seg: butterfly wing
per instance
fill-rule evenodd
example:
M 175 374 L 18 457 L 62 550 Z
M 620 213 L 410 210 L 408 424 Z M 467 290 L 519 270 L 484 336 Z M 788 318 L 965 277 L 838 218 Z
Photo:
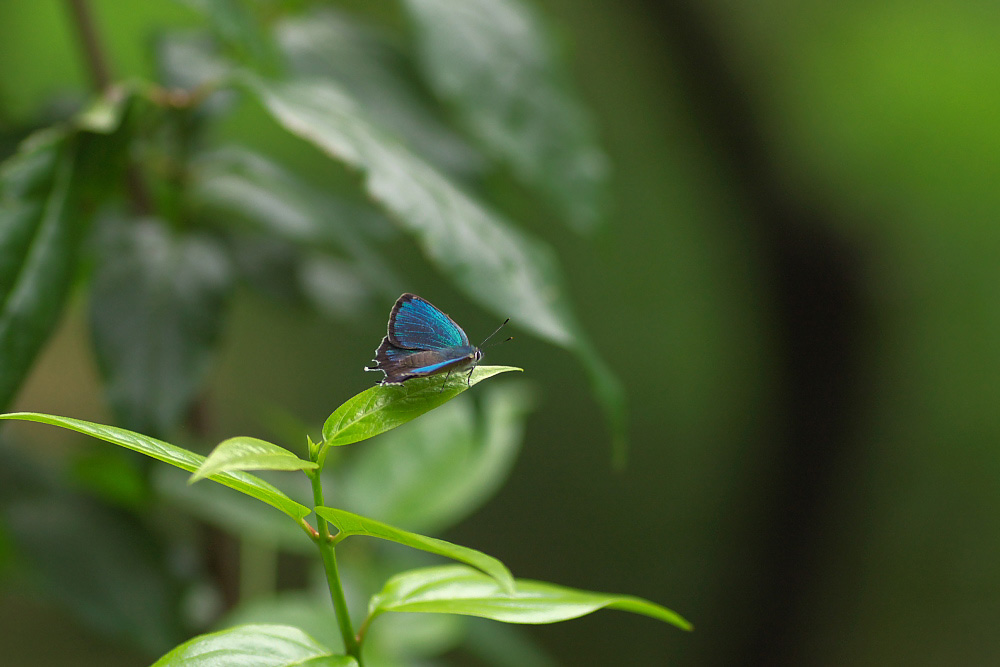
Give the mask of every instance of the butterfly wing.
M 471 346 L 465 332 L 450 317 L 422 298 L 413 294 L 408 293 L 402 295 L 393 306 L 388 323 L 388 334 L 377 348 L 375 357 L 376 367 L 367 370 L 381 370 L 385 373 L 384 384 L 400 383 L 410 378 L 426 376 L 461 368 L 477 361 L 477 350 Z
M 376 367 L 366 370 L 382 370 L 385 375 L 382 384 L 397 384 L 414 377 L 421 377 L 454 370 L 465 367 L 476 360 L 475 349 L 470 346 L 466 348 L 451 348 L 445 351 L 423 350 L 414 350 L 397 347 L 385 336 L 375 354 Z
M 395 303 L 390 314 L 388 329 L 388 339 L 396 347 L 415 350 L 428 350 L 443 351 L 452 348 L 469 348 L 469 339 L 463 330 L 446 314 L 421 297 L 408 293 L 402 295 Z

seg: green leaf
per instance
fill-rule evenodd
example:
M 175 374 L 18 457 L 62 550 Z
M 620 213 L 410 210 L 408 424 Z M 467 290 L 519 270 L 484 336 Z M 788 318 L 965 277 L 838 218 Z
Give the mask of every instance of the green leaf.
M 381 522 L 338 509 L 327 507 L 316 507 L 316 513 L 338 528 L 339 533 L 334 537 L 338 540 L 354 535 L 363 535 L 386 540 L 469 564 L 481 570 L 505 590 L 512 591 L 514 582 L 509 570 L 497 559 L 476 550 L 437 539 L 402 530 Z
M 209 634 L 201 635 L 177 647 L 159 659 L 152 667 L 357 667 L 356 659 L 342 655 L 334 655 L 325 647 L 297 628 L 283 625 L 261 625 L 240 626 Z
M 603 608 L 617 609 L 645 615 L 674 625 L 687 631 L 694 627 L 676 612 L 638 597 L 591 592 L 536 581 L 517 579 L 514 593 L 505 591 L 491 578 L 466 566 L 452 565 L 413 570 L 399 574 L 389 580 L 381 591 L 371 598 L 368 615 L 373 618 L 386 611 L 461 614 L 481 617 L 508 623 L 539 624 L 559 622 L 583 616 Z
M 465 374 L 457 374 L 448 381 L 438 376 L 411 379 L 400 385 L 376 385 L 356 395 L 337 408 L 326 421 L 323 427 L 324 445 L 337 446 L 350 444 L 367 439 L 408 422 L 455 397 L 481 381 L 503 372 L 523 370 L 515 367 L 503 366 L 476 366 L 467 383 Z
M 251 63 L 263 70 L 276 70 L 279 66 L 278 55 L 270 35 L 263 29 L 262 22 L 252 11 L 252 4 L 239 0 L 180 0 L 205 16 L 215 35 L 241 63 Z
M 616 378 L 592 348 L 574 318 L 552 249 L 527 235 L 459 189 L 450 180 L 369 122 L 368 115 L 347 92 L 329 82 L 267 82 L 245 73 L 245 83 L 281 125 L 338 160 L 365 173 L 365 186 L 372 199 L 381 205 L 419 242 L 426 256 L 462 290 L 473 299 L 545 340 L 574 351 L 588 372 L 611 426 L 617 459 L 624 458 L 625 428 L 624 394 Z
M 335 468 L 337 505 L 350 507 L 368 516 L 377 516 L 392 524 L 416 531 L 435 534 L 473 513 L 499 489 L 513 465 L 521 445 L 524 420 L 533 402 L 522 382 L 489 384 L 480 397 L 481 410 L 474 410 L 472 402 L 463 397 L 444 405 L 404 428 L 387 433 L 361 448 Z
M 315 555 L 315 545 L 303 535 L 301 528 L 288 520 L 284 514 L 276 513 L 268 506 L 246 494 L 236 493 L 218 484 L 188 484 L 189 476 L 184 471 L 168 466 L 157 466 L 151 473 L 153 487 L 159 496 L 166 499 L 170 505 L 219 529 L 247 541 L 275 547 L 283 551 L 309 556 Z
M 22 143 L 19 152 L 0 165 L 0 370 L 0 410 L 8 405 L 57 322 L 67 298 L 74 277 L 81 241 L 88 227 L 94 204 L 112 184 L 120 184 L 125 143 L 122 121 L 133 98 L 127 91 L 113 91 L 98 100 L 66 124 L 37 132 Z
M 45 594 L 67 608 L 86 625 L 109 637 L 124 639 L 154 655 L 164 651 L 182 638 L 177 605 L 182 587 L 163 556 L 161 543 L 130 514 L 102 506 L 82 496 L 63 494 L 39 497 L 37 489 L 31 495 L 4 508 L 4 521 L 10 528 L 19 556 L 26 562 L 28 579 L 37 583 Z
M 184 418 L 210 367 L 224 320 L 225 308 L 233 281 L 228 258 L 216 242 L 199 234 L 174 235 L 158 221 L 147 219 L 108 220 L 95 271 L 90 304 L 90 321 L 100 370 L 105 379 L 110 404 L 128 428 L 160 435 L 167 433 Z
M 43 423 L 68 429 L 133 450 L 190 472 L 194 472 L 204 463 L 205 457 L 160 440 L 121 428 L 65 417 L 29 412 L 0 414 L 0 419 L 13 419 Z M 228 472 L 210 475 L 212 480 L 253 497 L 274 507 L 296 520 L 302 519 L 311 512 L 309 508 L 294 501 L 277 488 L 252 475 L 241 472 Z
M 303 248 L 339 253 L 349 258 L 352 267 L 370 284 L 390 296 L 397 296 L 399 281 L 394 272 L 371 247 L 360 231 L 385 227 L 388 223 L 376 209 L 351 203 L 311 187 L 295 174 L 265 156 L 241 148 L 229 147 L 200 154 L 192 163 L 191 185 L 185 189 L 186 207 L 207 224 L 243 232 L 259 233 L 269 239 L 279 239 Z
M 189 484 L 217 473 L 241 470 L 306 470 L 318 467 L 317 463 L 301 459 L 287 449 L 263 440 L 246 436 L 237 436 L 223 441 L 217 445 L 190 479 Z
M 548 655 L 536 638 L 529 630 L 515 625 L 494 623 L 486 619 L 471 617 L 462 617 L 469 621 L 467 633 L 461 649 L 463 653 L 467 653 L 483 664 L 495 667 L 559 667 L 557 661 Z M 426 616 L 451 618 L 451 615 L 423 614 L 393 614 L 384 617 L 379 623 L 398 617 L 422 617 Z
M 80 243 L 89 224 L 89 207 L 82 196 L 86 190 L 95 189 L 117 174 L 113 158 L 104 160 L 109 144 L 118 144 L 106 134 L 118 129 L 122 107 L 109 100 L 93 106 L 65 127 L 51 128 L 35 134 L 23 143 L 19 152 L 0 165 L 0 369 L 0 409 L 9 404 L 38 353 L 57 323 L 74 277 Z M 105 161 L 101 170 L 90 170 L 96 160 Z
M 365 636 L 363 654 L 367 665 L 377 666 L 391 665 L 397 667 L 422 663 L 419 658 L 434 658 L 452 649 L 461 642 L 468 619 L 456 616 L 417 614 L 397 614 L 386 617 Z M 330 603 L 329 592 L 314 590 L 285 591 L 272 596 L 255 598 L 241 603 L 223 618 L 221 627 L 249 624 L 275 624 L 292 626 L 300 629 L 334 652 L 343 652 L 343 642 L 338 630 L 337 617 Z M 349 580 L 344 583 L 349 590 L 359 585 Z M 509 627 L 492 624 L 492 627 Z M 367 569 L 369 576 L 375 573 Z
M 85 226 L 71 206 L 71 196 L 74 160 L 78 147 L 71 137 L 52 132 L 5 163 L 0 174 L 0 369 L 0 410 L 10 402 L 59 318 L 73 279 L 81 234 Z
M 243 600 L 225 615 L 217 627 L 233 627 L 241 625 L 279 625 L 296 627 L 332 651 L 340 653 L 344 652 L 343 640 L 338 627 L 336 613 L 330 603 L 329 593 L 314 588 L 309 590 L 285 590 L 271 596 L 257 597 Z M 309 542 L 310 554 L 315 554 L 315 546 Z
M 397 39 L 346 14 L 327 7 L 319 7 L 298 16 L 285 19 L 276 26 L 276 37 L 293 71 L 301 78 L 319 78 L 333 80 L 344 87 L 365 109 L 377 123 L 405 141 L 417 153 L 447 172 L 464 175 L 481 173 L 486 161 L 469 144 L 443 122 L 427 92 L 414 81 L 412 57 L 398 48 Z
M 572 91 L 539 17 L 531 6 L 520 0 L 405 0 L 405 4 L 415 25 L 420 66 L 437 94 L 456 108 L 465 127 L 492 155 L 508 162 L 520 180 L 544 194 L 578 231 L 589 231 L 599 222 L 606 197 L 608 169 L 606 155 L 599 149 L 590 117 Z

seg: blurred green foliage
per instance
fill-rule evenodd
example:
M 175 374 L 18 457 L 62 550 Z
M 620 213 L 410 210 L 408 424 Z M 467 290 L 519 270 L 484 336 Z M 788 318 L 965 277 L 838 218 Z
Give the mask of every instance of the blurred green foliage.
M 526 337 L 495 356 L 525 368 L 536 381 L 543 410 L 530 420 L 522 455 L 496 498 L 447 534 L 500 557 L 516 572 L 597 589 L 634 591 L 671 602 L 699 627 L 694 635 L 660 632 L 642 620 L 623 616 L 582 619 L 537 635 L 563 663 L 615 663 L 618 647 L 590 641 L 611 629 L 638 664 L 729 664 L 741 629 L 751 623 L 756 592 L 784 583 L 760 578 L 760 526 L 775 517 L 758 514 L 773 485 L 774 440 L 781 437 L 781 361 L 789 344 L 776 333 L 769 256 L 729 164 L 690 99 L 680 50 L 651 1 L 576 3 L 547 0 L 537 5 L 560 39 L 551 48 L 570 55 L 567 67 L 594 113 L 612 169 L 610 214 L 593 244 L 555 223 L 556 200 L 534 196 L 515 167 L 491 169 L 444 90 L 405 92 L 428 106 L 418 116 L 451 119 L 403 136 L 436 138 L 421 153 L 435 165 L 479 185 L 500 212 L 557 249 L 584 328 L 630 394 L 631 462 L 625 473 L 610 475 L 599 418 L 589 410 L 583 374 L 565 355 Z M 1000 333 L 997 126 L 1000 67 L 996 11 L 977 2 L 740 3 L 714 0 L 695 6 L 748 95 L 754 126 L 775 165 L 773 188 L 828 213 L 832 231 L 861 251 L 854 270 L 872 307 L 858 333 L 864 363 L 857 378 L 862 399 L 850 422 L 851 457 L 831 473 L 837 483 L 816 523 L 822 541 L 803 594 L 809 611 L 782 637 L 800 664 L 991 664 L 1000 654 L 993 623 L 999 600 L 1000 419 L 994 407 Z M 206 391 L 213 408 L 206 440 L 247 430 L 263 403 L 280 405 L 315 424 L 334 402 L 369 381 L 359 369 L 377 343 L 386 304 L 417 275 L 416 291 L 445 293 L 450 312 L 470 330 L 488 330 L 494 319 L 470 308 L 399 237 L 381 215 L 371 214 L 352 246 L 338 236 L 342 256 L 314 252 L 314 231 L 289 224 L 284 248 L 242 239 L 241 278 L 288 298 L 283 306 L 239 290 Z M 67 15 L 58 3 L 0 4 L 0 144 L 9 154 L 26 131 L 60 117 L 86 97 L 87 79 Z M 360 206 L 365 201 L 330 202 L 329 193 L 355 181 L 312 147 L 283 136 L 259 108 L 241 102 L 208 138 L 215 143 L 240 143 L 275 163 L 257 163 L 253 154 L 202 156 L 201 164 L 246 176 L 237 186 L 199 193 L 208 212 L 215 198 L 249 201 L 255 178 L 275 184 L 285 170 L 300 175 L 283 213 L 243 219 L 252 230 L 265 219 L 295 222 L 295 206 Z M 19 396 L 18 408 L 105 417 L 77 308 L 72 309 Z M 126 11 L 106 0 L 93 4 L 118 77 L 154 77 L 153 45 L 174 28 L 201 29 L 201 16 L 181 3 L 150 3 Z M 347 16 L 367 16 L 390 37 L 377 48 L 408 54 L 413 38 L 404 10 L 394 3 L 343 2 Z M 339 52 L 298 56 L 301 69 L 316 75 L 345 62 Z M 371 264 L 373 243 L 396 273 L 354 274 Z M 50 452 L 33 433 L 17 431 L 18 448 Z M 319 320 L 303 303 L 327 302 L 335 321 Z M 378 105 L 388 117 L 407 102 Z M 265 19 L 275 3 L 254 3 Z M 209 67 L 174 66 L 175 74 Z M 244 534 L 267 528 L 249 521 Z M 362 81 L 386 75 L 376 67 Z M 403 59 L 411 75 L 420 64 Z

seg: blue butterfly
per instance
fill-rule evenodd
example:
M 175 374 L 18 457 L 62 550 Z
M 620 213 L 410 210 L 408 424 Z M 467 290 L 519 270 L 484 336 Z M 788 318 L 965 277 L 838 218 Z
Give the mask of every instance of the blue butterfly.
M 391 311 L 386 334 L 375 353 L 375 366 L 364 370 L 383 372 L 385 376 L 380 384 L 400 384 L 409 379 L 446 372 L 450 375 L 453 371 L 469 368 L 469 379 L 472 371 L 483 356 L 482 349 L 471 345 L 465 331 L 446 314 L 421 297 L 407 292 L 398 298 Z

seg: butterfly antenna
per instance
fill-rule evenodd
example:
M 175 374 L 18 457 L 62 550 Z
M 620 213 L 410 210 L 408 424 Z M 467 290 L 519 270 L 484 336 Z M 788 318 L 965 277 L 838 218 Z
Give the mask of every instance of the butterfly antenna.
M 509 323 L 510 319 L 511 318 L 507 318 L 496 330 L 484 339 L 481 343 L 479 347 L 482 348 L 485 344 L 488 341 L 494 336 L 505 326 Z M 512 336 L 507 339 L 499 342 L 506 342 L 512 339 Z M 493 345 L 499 344 L 498 342 Z

